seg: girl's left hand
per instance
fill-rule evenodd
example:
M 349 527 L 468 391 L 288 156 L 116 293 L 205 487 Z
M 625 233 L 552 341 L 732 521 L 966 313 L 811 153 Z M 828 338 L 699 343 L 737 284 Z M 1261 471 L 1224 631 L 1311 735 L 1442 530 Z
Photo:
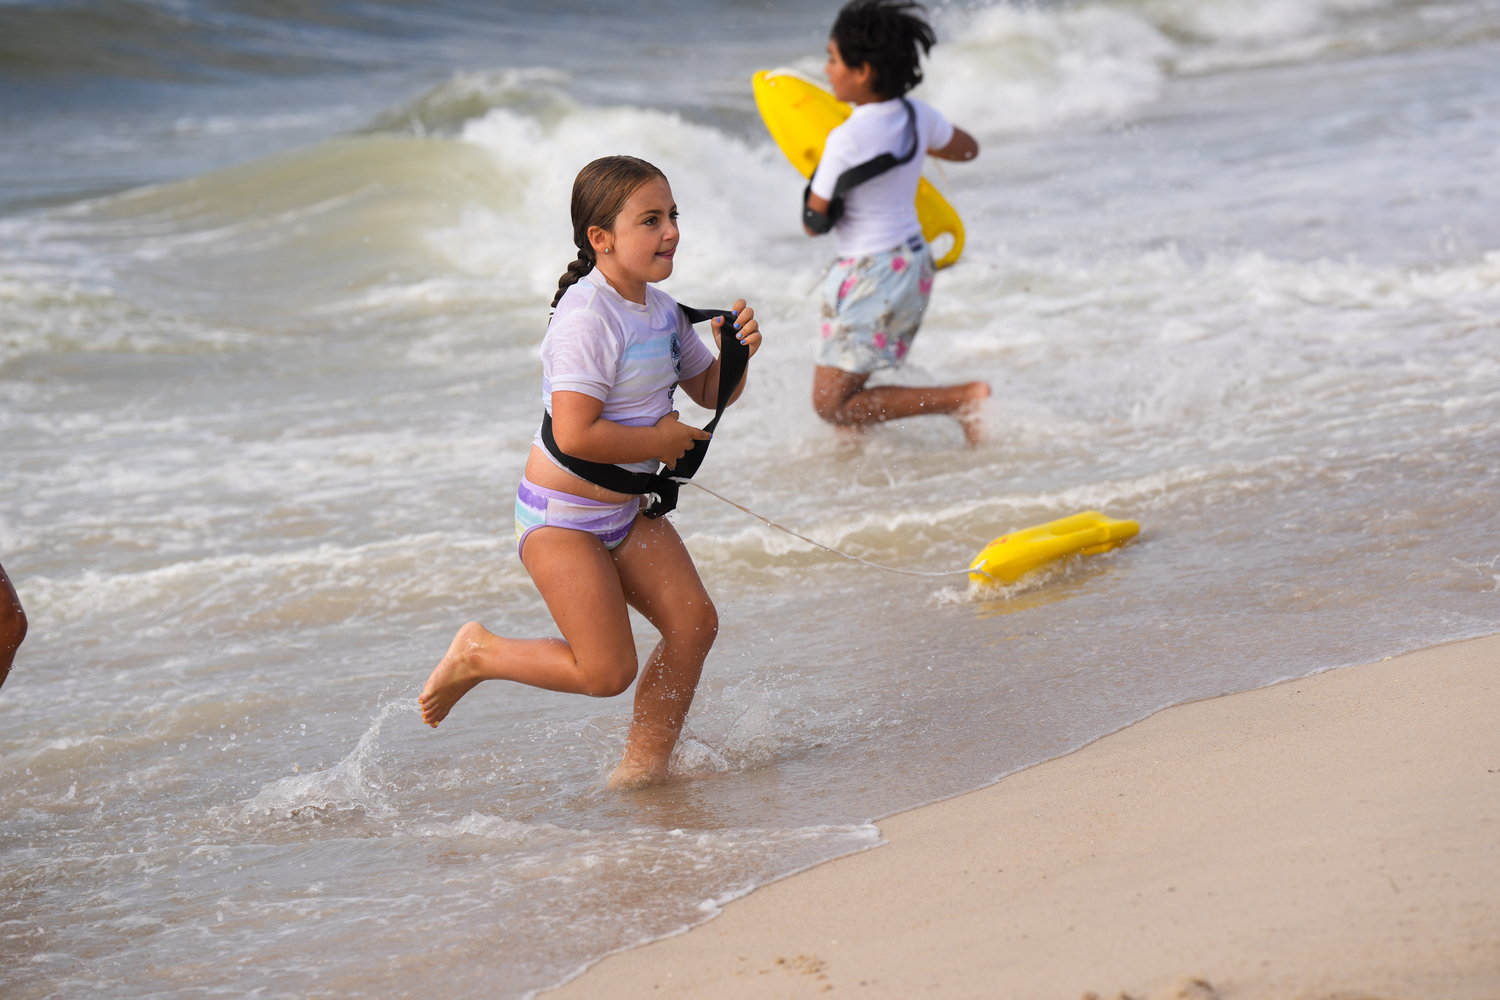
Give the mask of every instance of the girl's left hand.
M 735 323 L 733 329 L 736 339 L 747 346 L 751 357 L 757 352 L 762 339 L 757 322 L 754 318 L 754 312 L 743 299 L 738 299 L 731 308 L 735 315 Z M 716 345 L 722 350 L 721 330 L 724 320 L 717 318 L 713 322 L 713 329 Z

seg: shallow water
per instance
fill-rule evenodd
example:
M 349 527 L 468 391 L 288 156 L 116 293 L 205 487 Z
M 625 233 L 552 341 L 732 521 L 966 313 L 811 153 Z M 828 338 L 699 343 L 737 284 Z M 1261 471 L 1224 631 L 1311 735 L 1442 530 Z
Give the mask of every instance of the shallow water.
M 271 996 L 527 996 L 613 949 L 704 919 L 723 901 L 791 870 L 879 842 L 872 820 L 1059 755 L 1167 705 L 1499 629 L 1500 177 L 1500 4 L 1138 2 L 944 10 L 925 94 L 983 141 L 981 160 L 936 173 L 969 225 L 964 261 L 943 274 L 903 381 L 981 377 L 995 385 L 990 442 L 971 452 L 951 422 L 906 420 L 846 443 L 815 421 L 808 400 L 815 285 L 830 248 L 797 233 L 798 178 L 760 132 L 745 81 L 753 68 L 789 63 L 812 71 L 833 8 L 708 4 L 472 6 L 39 3 L 0 6 L 0 466 L 0 553 L 33 622 L 0 706 L 0 983 L 6 996 L 188 996 L 228 990 Z M 569 250 L 566 195 L 577 166 L 606 152 L 636 152 L 664 167 L 683 211 L 684 249 L 667 290 L 698 306 L 751 298 L 768 333 L 747 394 L 723 424 L 702 482 L 827 544 L 906 569 L 949 569 L 1002 532 L 1089 507 L 1142 521 L 1140 540 L 999 592 L 878 573 L 815 550 L 691 489 L 676 516 L 724 621 L 669 787 L 621 796 L 601 789 L 628 722 L 628 698 L 594 701 L 499 685 L 478 688 L 437 732 L 420 726 L 412 699 L 459 623 L 476 618 L 509 635 L 550 634 L 550 619 L 514 554 L 510 501 L 537 418 L 544 309 Z

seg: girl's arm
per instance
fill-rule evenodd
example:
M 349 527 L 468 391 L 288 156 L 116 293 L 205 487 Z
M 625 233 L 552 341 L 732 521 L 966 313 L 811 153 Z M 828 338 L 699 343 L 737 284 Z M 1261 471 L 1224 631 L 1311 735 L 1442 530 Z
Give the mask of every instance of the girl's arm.
M 676 410 L 664 416 L 653 427 L 629 426 L 601 418 L 603 401 L 579 392 L 557 390 L 552 393 L 552 411 L 553 434 L 558 446 L 565 454 L 593 462 L 610 464 L 627 463 L 658 459 L 670 467 L 692 447 L 694 441 L 710 439 L 711 434 L 680 422 Z
M 806 204 L 807 209 L 819 214 L 826 214 L 830 205 L 830 200 L 817 195 L 809 193 Z M 804 230 L 807 235 L 815 237 L 822 235 L 804 224 Z
M 963 130 L 955 127 L 952 138 L 946 146 L 940 149 L 929 149 L 928 154 L 941 159 L 953 161 L 967 161 L 979 156 L 979 146 L 976 139 L 971 135 Z
M 716 357 L 711 365 L 698 375 L 680 382 L 679 387 L 698 405 L 711 410 L 716 407 L 718 398 L 720 362 Z M 739 341 L 746 345 L 752 358 L 757 351 L 762 339 L 753 310 L 747 306 L 744 300 L 740 299 L 732 306 L 739 329 L 733 331 Z M 731 403 L 740 398 L 748 379 L 748 368 L 730 399 Z M 716 344 L 721 347 L 722 321 L 716 318 L 712 325 Z

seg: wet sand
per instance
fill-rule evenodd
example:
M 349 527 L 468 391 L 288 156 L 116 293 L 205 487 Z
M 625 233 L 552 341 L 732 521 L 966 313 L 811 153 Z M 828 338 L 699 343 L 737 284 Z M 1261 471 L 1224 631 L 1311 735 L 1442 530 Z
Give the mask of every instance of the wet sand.
M 721 916 L 684 934 L 609 957 L 545 999 L 654 997 L 777 998 L 809 996 L 1062 998 L 1342 998 L 1493 1000 L 1500 996 L 1500 636 L 1490 636 L 1169 709 L 1067 756 L 1013 775 L 987 788 L 880 821 L 886 845 L 816 867 L 728 904 Z

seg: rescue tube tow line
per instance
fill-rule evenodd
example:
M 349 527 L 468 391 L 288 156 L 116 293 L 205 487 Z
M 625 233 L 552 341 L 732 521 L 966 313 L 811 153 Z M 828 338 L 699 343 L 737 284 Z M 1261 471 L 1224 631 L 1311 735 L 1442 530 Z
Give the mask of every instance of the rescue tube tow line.
M 966 575 L 976 584 L 1001 585 L 1013 583 L 1028 572 L 1055 560 L 1074 554 L 1089 555 L 1101 553 L 1120 546 L 1139 533 L 1139 522 L 1110 518 L 1096 511 L 1087 511 L 1001 536 L 988 544 L 966 568 L 943 571 L 918 571 L 875 563 L 814 540 L 766 517 L 693 480 L 684 478 L 678 481 L 695 487 L 776 529 L 823 550 L 869 567 L 903 575 L 931 578 Z
M 943 577 L 970 573 L 970 568 L 945 571 L 919 571 L 883 565 L 869 561 L 816 541 L 790 529 L 736 502 L 693 480 L 684 479 L 680 482 L 690 484 L 771 526 L 776 529 L 826 551 L 873 568 L 904 575 L 923 577 Z

